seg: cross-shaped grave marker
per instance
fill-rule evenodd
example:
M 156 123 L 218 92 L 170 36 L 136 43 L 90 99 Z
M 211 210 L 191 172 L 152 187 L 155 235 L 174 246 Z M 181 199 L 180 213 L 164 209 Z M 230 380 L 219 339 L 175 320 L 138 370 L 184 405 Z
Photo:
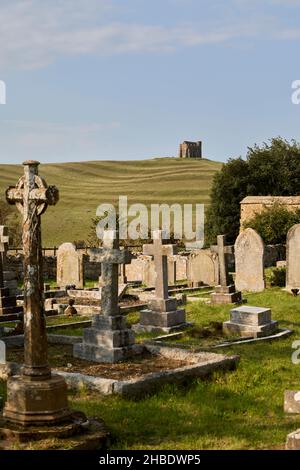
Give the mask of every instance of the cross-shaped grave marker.
M 149 302 L 149 308 L 140 312 L 140 323 L 134 326 L 135 331 L 140 332 L 162 331 L 169 332 L 175 329 L 187 326 L 185 319 L 185 309 L 177 309 L 177 299 L 168 296 L 168 257 L 177 253 L 177 246 L 169 244 L 164 244 L 164 232 L 161 230 L 155 230 L 152 236 L 153 240 L 153 244 L 144 245 L 143 250 L 143 255 L 153 256 L 156 277 L 155 280 L 155 298 Z
M 155 285 L 155 292 L 157 299 L 168 299 L 168 256 L 171 256 L 177 254 L 177 249 L 176 245 L 168 244 L 164 244 L 164 234 L 162 230 L 158 230 L 153 232 L 153 244 L 148 244 L 143 246 L 143 255 L 153 256 L 154 260 L 155 270 L 156 274 Z
M 9 379 L 7 384 L 8 396 L 3 415 L 7 421 L 25 425 L 31 424 L 59 422 L 71 414 L 67 402 L 67 393 L 65 381 L 61 377 L 52 375 L 48 360 L 47 338 L 43 302 L 43 281 L 41 231 L 41 216 L 46 210 L 49 205 L 55 205 L 59 197 L 58 189 L 54 186 L 47 186 L 46 182 L 38 175 L 39 162 L 27 160 L 24 164 L 24 174 L 19 180 L 16 187 L 9 187 L 6 193 L 7 201 L 11 204 L 15 204 L 23 217 L 23 231 L 22 236 L 24 260 L 24 363 L 21 375 Z
M 229 285 L 229 276 L 228 267 L 227 254 L 233 254 L 233 246 L 226 246 L 226 235 L 217 235 L 217 245 L 211 246 L 211 251 L 218 254 L 219 274 L 220 285 L 224 287 Z
M 217 235 L 217 245 L 211 246 L 211 251 L 218 254 L 219 276 L 219 285 L 215 289 L 215 293 L 211 294 L 211 299 L 213 303 L 232 303 L 241 302 L 241 293 L 236 291 L 234 284 L 230 284 L 229 279 L 229 271 L 227 255 L 229 254 L 233 254 L 233 246 L 226 246 L 226 235 Z
M 113 230 L 108 230 L 104 232 L 103 241 L 103 247 L 97 250 L 97 260 L 101 262 L 101 311 L 102 315 L 95 315 L 93 318 L 92 328 L 88 328 L 84 329 L 83 343 L 74 345 L 73 353 L 75 357 L 96 362 L 106 362 L 111 363 L 119 361 L 128 357 L 132 354 L 134 347 L 134 333 L 127 328 L 124 316 L 120 314 L 120 309 L 118 303 L 118 272 L 120 263 L 124 265 L 129 263 L 133 257 L 128 250 L 119 248 L 119 239 L 118 232 Z

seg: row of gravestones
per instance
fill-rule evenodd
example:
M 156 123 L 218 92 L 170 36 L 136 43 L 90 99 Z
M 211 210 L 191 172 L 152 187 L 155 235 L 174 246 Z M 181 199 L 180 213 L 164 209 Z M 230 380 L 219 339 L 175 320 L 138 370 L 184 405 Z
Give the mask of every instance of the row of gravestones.
M 235 268 L 235 283 L 237 290 L 259 292 L 265 288 L 264 263 L 266 251 L 265 246 L 260 236 L 255 230 L 248 228 L 239 234 L 236 240 L 234 248 Z M 191 286 L 196 286 L 203 283 L 212 286 L 220 284 L 219 260 L 216 246 L 206 250 L 198 250 L 186 256 L 170 256 L 168 260 L 168 270 L 169 284 L 173 285 L 179 279 L 187 279 Z M 69 285 L 74 285 L 78 288 L 84 288 L 84 268 L 83 255 L 77 251 L 75 246 L 71 243 L 65 243 L 59 247 L 57 259 L 57 284 L 62 287 Z M 288 232 L 287 243 L 287 289 L 300 288 L 300 225 L 296 225 Z M 119 274 L 123 278 L 123 282 L 132 281 L 140 281 L 147 286 L 153 286 L 155 282 L 155 272 L 154 263 L 150 256 L 141 255 L 131 261 L 131 264 L 125 267 L 119 266 Z M 93 259 L 97 259 L 97 249 Z M 92 249 L 89 255 L 93 255 Z
M 64 243 L 59 248 L 57 254 L 57 285 L 63 287 L 70 285 L 74 285 L 81 290 L 84 286 L 85 273 L 84 272 L 84 258 L 87 256 L 95 262 L 99 261 L 99 249 L 89 249 L 86 256 L 76 249 L 75 245 L 71 243 Z M 133 259 L 129 265 L 119 266 L 119 275 L 123 283 L 138 281 L 147 286 L 154 286 L 156 276 L 154 262 L 151 256 L 143 255 L 139 255 L 137 258 Z M 169 285 L 174 285 L 177 280 L 182 280 L 186 279 L 187 274 L 187 257 L 177 255 L 168 257 L 168 271 Z

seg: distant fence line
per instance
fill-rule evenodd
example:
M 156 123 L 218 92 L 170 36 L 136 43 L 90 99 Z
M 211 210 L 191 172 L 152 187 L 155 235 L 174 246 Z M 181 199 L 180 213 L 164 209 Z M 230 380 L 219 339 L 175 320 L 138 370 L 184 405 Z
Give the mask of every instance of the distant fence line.
M 51 256 L 56 257 L 57 253 L 59 247 L 54 247 L 48 247 L 42 248 L 42 252 L 43 256 Z M 22 255 L 23 253 L 23 248 L 21 247 L 10 247 L 8 251 L 8 256 L 13 256 Z M 128 249 L 132 251 L 142 251 L 142 245 L 139 246 L 135 245 L 133 246 L 127 246 Z M 96 247 L 86 247 L 84 248 L 78 248 L 78 251 L 83 253 L 84 254 L 88 254 L 88 250 L 98 248 Z

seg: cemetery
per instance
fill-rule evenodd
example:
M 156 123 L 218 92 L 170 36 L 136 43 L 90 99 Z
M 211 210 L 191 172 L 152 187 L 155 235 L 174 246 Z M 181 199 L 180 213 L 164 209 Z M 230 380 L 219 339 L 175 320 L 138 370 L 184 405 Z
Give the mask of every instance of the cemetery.
M 153 448 L 168 449 L 300 449 L 300 399 L 298 365 L 299 304 L 300 280 L 298 260 L 300 251 L 299 223 L 290 224 L 284 246 L 267 244 L 255 228 L 242 225 L 235 239 L 219 234 L 202 249 L 185 250 L 165 239 L 163 229 L 154 230 L 149 241 L 135 250 L 121 243 L 118 230 L 105 229 L 100 246 L 80 248 L 67 239 L 48 260 L 41 238 L 44 214 L 52 205 L 54 211 L 59 203 L 59 188 L 48 185 L 39 172 L 39 162 L 29 160 L 23 163 L 23 175 L 14 187 L 11 183 L 6 192 L 7 203 L 16 207 L 22 219 L 22 238 L 21 259 L 11 251 L 9 225 L 0 226 L 0 407 L 0 449 L 149 449 Z

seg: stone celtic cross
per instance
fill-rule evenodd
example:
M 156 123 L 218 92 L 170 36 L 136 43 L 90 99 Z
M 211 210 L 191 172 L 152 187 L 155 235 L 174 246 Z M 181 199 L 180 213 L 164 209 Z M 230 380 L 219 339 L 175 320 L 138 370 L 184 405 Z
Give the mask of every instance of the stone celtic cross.
M 217 245 L 211 246 L 211 251 L 218 254 L 219 272 L 220 280 L 220 284 L 223 288 L 224 287 L 229 285 L 229 275 L 228 264 L 226 254 L 232 254 L 234 249 L 230 246 L 225 246 L 226 240 L 226 235 L 218 235 L 217 238 Z
M 106 230 L 104 233 L 103 242 L 103 246 L 99 251 L 100 254 L 98 258 L 102 265 L 101 269 L 102 279 L 101 306 L 102 314 L 105 316 L 110 316 L 119 315 L 118 296 L 118 277 L 119 265 L 123 264 L 124 265 L 130 263 L 133 256 L 131 254 L 128 250 L 119 248 L 119 240 L 118 231 L 114 230 Z
M 23 234 L 22 239 L 23 243 L 24 263 L 24 365 L 22 374 L 32 380 L 51 377 L 51 372 L 48 362 L 46 328 L 44 316 L 43 295 L 43 276 L 42 257 L 41 234 L 41 216 L 46 210 L 49 205 L 55 205 L 58 201 L 59 196 L 58 189 L 54 186 L 47 186 L 46 182 L 38 175 L 38 170 L 39 162 L 33 161 L 27 161 L 23 163 L 24 167 L 24 175 L 19 180 L 16 187 L 9 187 L 6 193 L 8 203 L 15 204 L 23 217 Z
M 148 244 L 143 246 L 143 255 L 153 256 L 154 260 L 156 277 L 155 282 L 155 292 L 157 299 L 168 299 L 168 256 L 175 255 L 177 251 L 175 245 L 170 245 L 164 244 L 163 237 L 163 230 L 154 230 L 153 233 L 153 244 Z

